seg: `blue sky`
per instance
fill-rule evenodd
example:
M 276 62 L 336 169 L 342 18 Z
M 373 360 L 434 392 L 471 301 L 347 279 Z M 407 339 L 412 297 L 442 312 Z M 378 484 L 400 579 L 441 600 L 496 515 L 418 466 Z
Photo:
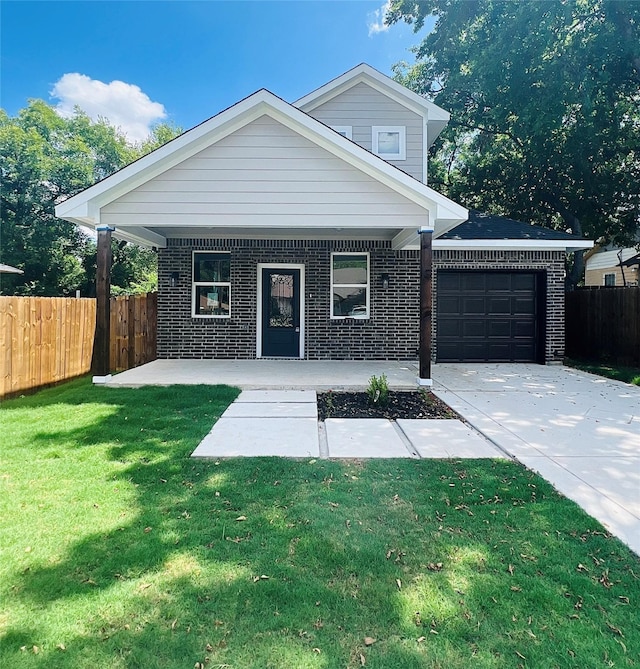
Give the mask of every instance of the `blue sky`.
M 64 115 L 77 104 L 94 117 L 101 114 L 127 131 L 131 139 L 140 139 L 152 123 L 164 120 L 188 129 L 264 86 L 287 101 L 295 100 L 363 61 L 389 75 L 394 62 L 414 59 L 408 48 L 419 43 L 426 30 L 417 35 L 404 23 L 385 29 L 382 25 L 384 0 L 222 0 L 176 1 L 140 0 L 133 2 L 113 0 L 57 1 L 2 0 L 0 7 L 2 69 L 0 87 L 0 106 L 13 116 L 33 97 L 57 105 Z

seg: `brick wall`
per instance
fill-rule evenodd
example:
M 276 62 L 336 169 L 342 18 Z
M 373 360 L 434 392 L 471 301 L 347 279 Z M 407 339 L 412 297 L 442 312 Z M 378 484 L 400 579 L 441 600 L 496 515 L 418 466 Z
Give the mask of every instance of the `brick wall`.
M 435 250 L 434 255 L 434 275 L 433 295 L 437 295 L 437 270 L 442 269 L 491 270 L 491 269 L 544 271 L 546 275 L 546 303 L 545 326 L 546 333 L 545 356 L 545 363 L 562 362 L 564 355 L 564 276 L 565 272 L 564 253 L 559 251 L 453 251 Z M 433 325 L 434 352 L 437 346 L 437 313 Z
M 419 259 L 417 251 L 394 252 L 387 241 L 355 241 L 301 240 L 289 241 L 267 240 L 204 240 L 182 239 L 168 241 L 168 247 L 159 252 L 158 343 L 158 358 L 256 358 L 257 302 L 257 263 L 280 263 L 305 264 L 305 357 L 309 359 L 378 359 L 411 360 L 417 357 L 419 317 Z M 352 319 L 330 320 L 330 258 L 333 251 L 370 252 L 371 318 L 366 320 Z M 212 250 L 231 253 L 231 319 L 204 319 L 191 317 L 191 298 L 192 254 L 193 250 Z M 171 272 L 179 272 L 181 278 L 175 288 L 169 286 Z M 389 274 L 389 289 L 382 290 L 381 277 L 383 273 Z
M 393 251 L 389 242 L 380 241 L 169 239 L 167 248 L 159 251 L 158 335 L 158 358 L 256 358 L 257 304 L 257 263 L 280 263 L 305 264 L 305 357 L 309 359 L 370 359 L 415 360 L 417 356 L 419 329 L 419 251 Z M 564 254 L 559 252 L 459 251 L 436 251 L 434 255 L 434 296 L 437 292 L 437 269 L 507 269 L 544 270 L 547 277 L 546 362 L 561 361 L 564 353 Z M 370 252 L 371 319 L 330 320 L 330 258 L 333 251 Z M 204 319 L 191 317 L 191 298 L 192 254 L 193 250 L 212 250 L 231 253 L 231 319 Z M 171 272 L 179 272 L 180 278 L 176 287 L 169 286 Z M 381 274 L 389 274 L 389 289 L 382 290 Z M 434 323 L 434 351 L 437 344 L 437 314 Z

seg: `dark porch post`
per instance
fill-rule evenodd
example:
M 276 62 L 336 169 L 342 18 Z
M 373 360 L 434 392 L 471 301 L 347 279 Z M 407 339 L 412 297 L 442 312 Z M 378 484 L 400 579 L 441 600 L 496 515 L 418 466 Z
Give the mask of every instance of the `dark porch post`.
M 97 241 L 96 297 L 96 326 L 92 365 L 92 371 L 94 375 L 94 383 L 104 383 L 109 374 L 110 340 L 110 281 L 112 260 L 111 245 L 111 234 L 114 229 L 104 224 L 96 228 L 98 234 Z
M 432 386 L 431 372 L 432 320 L 432 241 L 433 229 L 422 226 L 419 230 L 420 244 L 420 328 L 419 351 L 419 376 L 418 381 L 419 385 Z

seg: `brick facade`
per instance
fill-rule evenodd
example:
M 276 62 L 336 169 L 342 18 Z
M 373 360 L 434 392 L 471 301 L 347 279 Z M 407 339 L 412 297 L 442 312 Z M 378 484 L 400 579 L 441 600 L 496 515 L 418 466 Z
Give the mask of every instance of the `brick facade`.
M 305 264 L 305 358 L 358 360 L 367 359 L 413 360 L 417 357 L 418 337 L 419 261 L 417 251 L 393 251 L 388 242 L 381 241 L 265 240 L 181 240 L 169 240 L 168 248 L 159 251 L 158 355 L 162 358 L 255 358 L 257 325 L 257 267 L 259 263 L 280 263 Z M 330 319 L 330 254 L 335 251 L 370 252 L 371 317 L 366 320 L 353 319 L 335 320 Z M 191 296 L 192 254 L 193 250 L 213 250 L 231 253 L 231 319 L 204 319 L 191 317 Z M 169 286 L 171 272 L 179 272 L 181 278 L 175 288 Z M 389 274 L 389 287 L 384 291 L 381 279 L 383 273 Z
M 390 242 L 374 241 L 195 239 L 169 239 L 167 248 L 159 250 L 158 358 L 213 358 L 248 359 L 256 357 L 257 316 L 257 268 L 259 263 L 281 263 L 305 265 L 305 358 L 357 360 L 368 359 L 413 360 L 417 358 L 419 330 L 419 251 L 392 251 Z M 437 289 L 437 269 L 532 269 L 547 271 L 546 362 L 562 359 L 564 348 L 564 254 L 559 252 L 434 251 L 434 296 Z M 370 318 L 366 320 L 353 319 L 335 320 L 330 319 L 330 271 L 331 253 L 336 251 L 370 252 Z M 205 319 L 191 317 L 192 283 L 192 254 L 194 250 L 229 252 L 231 256 L 231 319 Z M 176 286 L 170 288 L 170 275 L 177 271 L 180 277 Z M 382 288 L 381 274 L 389 274 L 389 288 Z M 434 352 L 437 342 L 437 314 L 434 323 Z

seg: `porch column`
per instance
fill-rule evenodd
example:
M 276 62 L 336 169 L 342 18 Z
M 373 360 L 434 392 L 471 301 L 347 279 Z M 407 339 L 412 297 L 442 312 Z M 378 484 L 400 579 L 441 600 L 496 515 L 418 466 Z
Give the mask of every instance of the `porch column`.
M 110 353 L 110 281 L 112 260 L 111 245 L 111 233 L 115 229 L 105 225 L 96 227 L 97 235 L 96 303 L 96 327 L 92 361 L 93 383 L 106 383 L 110 377 L 109 361 Z
M 431 376 L 432 318 L 432 241 L 433 229 L 428 227 L 421 227 L 419 231 L 420 243 L 420 326 L 419 349 L 419 370 L 418 385 L 425 386 L 432 386 Z

